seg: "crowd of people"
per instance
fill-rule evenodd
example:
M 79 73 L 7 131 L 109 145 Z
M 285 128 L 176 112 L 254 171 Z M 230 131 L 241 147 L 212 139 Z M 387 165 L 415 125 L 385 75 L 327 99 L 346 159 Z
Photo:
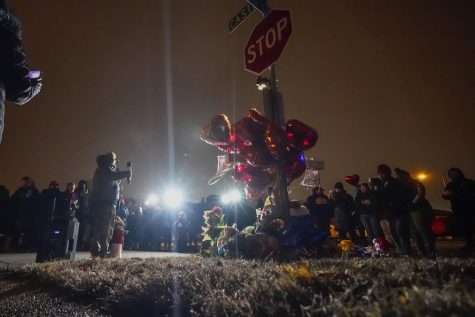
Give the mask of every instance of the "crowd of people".
M 432 230 L 434 212 L 430 203 L 425 196 L 425 186 L 419 181 L 411 177 L 408 172 L 398 168 L 392 170 L 387 164 L 382 164 L 377 167 L 377 177 L 369 178 L 368 182 L 355 184 L 355 196 L 353 197 L 346 191 L 343 182 L 337 182 L 327 195 L 322 187 L 314 188 L 312 193 L 303 205 L 296 201 L 290 203 L 290 216 L 279 231 L 275 231 L 275 220 L 267 210 L 272 208 L 272 199 L 268 199 L 264 206 L 261 221 L 262 231 L 279 238 L 284 246 L 305 247 L 312 247 L 312 241 L 317 243 L 327 236 L 331 235 L 331 223 L 338 233 L 338 241 L 348 240 L 357 245 L 364 246 L 374 245 L 374 242 L 393 248 L 403 256 L 412 256 L 411 237 L 415 242 L 419 255 L 431 258 L 435 257 L 435 236 Z M 475 201 L 475 182 L 465 177 L 459 168 L 452 168 L 447 172 L 451 181 L 442 194 L 443 198 L 450 201 L 454 217 L 458 227 L 457 233 L 466 240 L 465 250 L 474 249 Z
M 322 187 L 315 187 L 304 203 L 292 199 L 288 217 L 279 222 L 273 214 L 275 205 L 271 187 L 264 196 L 260 206 L 251 206 L 246 203 L 225 207 L 217 195 L 212 195 L 198 203 L 187 203 L 178 210 L 171 210 L 161 206 L 146 206 L 120 196 L 119 182 L 130 177 L 130 172 L 115 173 L 117 160 L 113 152 L 98 157 L 98 167 L 94 178 L 95 190 L 91 192 L 83 179 L 77 185 L 70 181 L 62 192 L 57 182 L 53 181 L 40 193 L 31 177 L 22 177 L 21 186 L 10 196 L 6 187 L 0 186 L 0 233 L 3 238 L 2 251 L 36 251 L 41 243 L 41 231 L 53 220 L 77 218 L 79 222 L 78 250 L 91 250 L 92 256 L 107 256 L 115 223 L 119 220 L 125 230 L 124 250 L 192 252 L 199 249 L 203 224 L 203 212 L 218 207 L 224 207 L 226 224 L 240 230 L 253 225 L 257 231 L 267 233 L 279 239 L 283 246 L 294 248 L 304 247 L 331 235 L 331 224 L 338 233 L 338 240 L 350 240 L 357 245 L 372 245 L 375 240 L 383 240 L 403 255 L 411 255 L 410 239 L 414 239 L 420 256 L 435 257 L 435 239 L 431 226 L 434 214 L 430 202 L 426 199 L 424 184 L 410 176 L 409 172 L 396 168 L 393 172 L 389 166 L 382 164 L 377 167 L 377 176 L 357 185 L 354 197 L 347 192 L 342 182 L 337 182 L 332 190 L 327 193 Z M 473 236 L 475 203 L 475 182 L 465 177 L 461 169 L 453 168 L 448 171 L 450 182 L 441 196 L 451 202 L 454 217 L 458 222 L 461 234 L 466 241 L 466 249 L 474 248 Z M 115 191 L 101 191 L 103 180 L 109 181 L 105 188 L 115 187 Z
M 99 254 L 100 250 L 105 253 L 108 247 L 98 249 L 93 240 L 95 227 L 106 228 L 104 240 L 111 240 L 114 222 L 117 217 L 124 223 L 126 231 L 124 249 L 129 250 L 152 251 L 170 251 L 175 250 L 181 252 L 198 250 L 200 244 L 204 210 L 209 209 L 221 203 L 218 195 L 212 195 L 197 203 L 188 202 L 183 205 L 180 210 L 166 208 L 162 205 L 153 205 L 149 206 L 140 204 L 134 199 L 127 199 L 121 195 L 116 203 L 114 197 L 110 203 L 113 208 L 108 219 L 103 220 L 101 216 L 101 205 L 106 204 L 107 200 L 102 203 L 98 203 L 98 194 L 90 190 L 86 181 L 80 180 L 77 185 L 73 182 L 66 183 L 64 191 L 60 190 L 59 184 L 55 181 L 50 182 L 49 187 L 40 192 L 36 187 L 35 182 L 29 177 L 23 177 L 20 186 L 11 196 L 8 189 L 0 185 L 0 251 L 6 252 L 17 251 L 37 251 L 40 246 L 42 238 L 42 233 L 49 223 L 56 220 L 68 220 L 76 216 L 79 223 L 79 233 L 77 239 L 77 249 L 83 251 L 88 251 L 92 249 L 93 254 Z M 101 244 L 109 246 L 108 241 Z M 229 219 L 230 223 L 236 219 Z
M 3 238 L 2 248 L 4 251 L 13 250 L 36 250 L 39 246 L 39 240 L 42 228 L 49 222 L 60 219 L 68 219 L 75 216 L 81 219 L 88 216 L 89 205 L 88 192 L 88 184 L 83 180 L 79 181 L 77 188 L 75 183 L 71 182 L 66 184 L 64 191 L 60 191 L 59 184 L 55 181 L 51 181 L 48 187 L 40 192 L 36 187 L 34 180 L 26 176 L 22 178 L 20 187 L 10 196 L 8 189 L 0 185 L 0 232 Z

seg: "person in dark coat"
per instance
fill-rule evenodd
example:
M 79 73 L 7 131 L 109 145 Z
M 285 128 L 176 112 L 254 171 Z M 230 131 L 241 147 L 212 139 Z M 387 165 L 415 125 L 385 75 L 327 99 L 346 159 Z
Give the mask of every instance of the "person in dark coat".
M 129 233 L 126 235 L 124 248 L 127 250 L 136 250 L 141 247 L 141 243 L 143 239 L 143 228 L 142 230 L 143 222 L 143 210 L 141 206 L 137 206 L 136 202 L 134 200 L 130 200 L 131 204 L 129 208 L 130 212 L 126 226 L 126 229 Z
M 424 257 L 433 258 L 435 257 L 435 237 L 432 228 L 432 224 L 434 216 L 434 212 L 432 207 L 428 200 L 425 197 L 425 186 L 419 181 L 410 177 L 409 173 L 403 171 L 406 175 L 411 180 L 413 185 L 412 190 L 412 199 L 410 205 L 411 227 L 411 231 L 415 241 L 419 254 Z
M 387 204 L 383 198 L 382 187 L 383 189 L 383 181 L 379 178 L 369 178 L 368 184 L 373 195 L 377 217 L 385 239 L 391 246 L 396 246 L 395 238 L 391 229 L 390 223 L 393 217 L 391 216 L 393 215 L 388 204 Z
M 311 214 L 315 212 L 316 201 L 317 193 L 319 189 L 319 187 L 316 187 L 312 189 L 312 193 L 311 195 L 307 197 L 305 205 Z
M 411 254 L 410 239 L 410 219 L 411 187 L 410 182 L 402 179 L 397 179 L 391 176 L 391 169 L 387 164 L 382 164 L 377 167 L 377 173 L 383 184 L 380 192 L 383 203 L 388 210 L 388 213 L 391 214 L 390 225 L 394 241 L 400 252 L 403 255 L 409 256 Z
M 190 222 L 188 220 L 185 212 L 180 212 L 178 216 L 178 218 L 174 224 L 174 232 L 176 244 L 176 248 L 177 252 L 186 252 L 188 239 L 189 235 Z
M 310 214 L 315 220 L 315 225 L 318 231 L 327 233 L 329 236 L 330 230 L 331 219 L 334 215 L 334 211 L 329 199 L 325 194 L 324 189 L 319 186 L 315 193 L 315 199 L 311 205 L 312 207 L 308 209 Z M 307 205 L 309 202 L 307 199 Z
M 474 240 L 475 212 L 475 181 L 471 179 L 466 178 L 462 170 L 458 168 L 452 168 L 448 170 L 448 175 L 451 180 L 451 182 L 447 184 L 442 196 L 445 199 L 450 201 L 453 214 L 466 241 L 465 249 L 473 249 L 475 246 Z
M 60 193 L 57 200 L 55 211 L 53 217 L 55 219 L 61 219 L 68 220 L 74 217 L 77 211 L 78 207 L 78 200 L 75 192 L 76 186 L 73 182 L 68 182 L 65 191 Z
M 110 240 L 112 237 L 114 220 L 116 213 L 116 208 L 120 195 L 120 181 L 130 179 L 131 175 L 131 171 L 118 171 L 117 166 L 117 159 L 115 153 L 110 152 L 104 155 L 99 155 L 96 160 L 98 166 L 94 174 L 93 180 L 92 197 L 92 211 L 91 215 L 94 220 L 94 226 L 91 244 L 91 255 L 94 257 L 100 256 L 102 258 L 106 257 L 108 250 Z
M 54 209 L 57 207 L 58 199 L 61 193 L 59 189 L 59 184 L 55 181 L 51 181 L 47 189 L 43 190 L 40 195 L 41 217 L 41 223 L 44 225 L 53 219 Z
M 337 182 L 334 187 L 335 191 L 331 196 L 331 200 L 334 211 L 335 221 L 335 227 L 338 231 L 340 240 L 344 240 L 349 238 L 350 240 L 354 241 L 356 238 L 352 221 L 352 215 L 354 211 L 354 202 L 352 196 L 348 194 L 345 190 L 343 185 L 341 182 Z
M 395 172 L 399 181 L 401 182 L 404 196 L 404 200 L 408 205 L 409 212 L 410 228 L 420 255 L 426 257 L 431 258 L 435 258 L 435 242 L 433 233 L 431 227 L 434 214 L 432 207 L 429 202 L 425 198 L 425 188 L 422 183 L 412 178 L 409 172 L 395 167 Z
M 42 190 L 39 198 L 40 204 L 40 219 L 39 224 L 40 242 L 39 240 L 41 246 L 45 246 L 49 237 L 50 228 L 53 217 L 61 196 L 61 192 L 59 188 L 59 184 L 53 180 L 49 184 L 48 188 Z
M 31 78 L 37 76 L 31 76 L 29 67 L 26 61 L 26 56 L 22 49 L 21 36 L 21 25 L 19 20 L 12 11 L 5 0 L 0 0 L 0 95 L 0 143 L 1 143 L 4 127 L 5 101 L 9 100 L 19 105 L 23 105 L 29 101 L 41 91 L 41 77 Z
M 381 227 L 379 223 L 379 219 L 377 211 L 377 203 L 375 195 L 371 191 L 367 183 L 363 183 L 359 185 L 359 189 L 355 197 L 355 208 L 363 226 L 366 231 L 367 235 L 367 240 L 368 244 L 372 244 L 374 238 L 383 238 L 384 236 Z
M 31 179 L 26 176 L 22 178 L 21 188 L 20 186 L 11 197 L 11 203 L 13 214 L 15 233 L 15 242 L 20 249 L 28 249 L 35 246 L 36 243 L 34 234 L 34 230 L 35 221 L 38 217 L 37 213 L 39 212 L 38 207 L 39 193 L 35 189 L 31 187 Z
M 78 183 L 78 187 L 76 188 L 75 193 L 77 200 L 78 200 L 77 207 L 76 217 L 79 222 L 79 227 L 78 240 L 80 249 L 86 250 L 90 247 L 90 243 L 92 232 L 92 222 L 90 212 L 90 198 L 88 186 L 87 182 L 84 180 L 80 180 Z

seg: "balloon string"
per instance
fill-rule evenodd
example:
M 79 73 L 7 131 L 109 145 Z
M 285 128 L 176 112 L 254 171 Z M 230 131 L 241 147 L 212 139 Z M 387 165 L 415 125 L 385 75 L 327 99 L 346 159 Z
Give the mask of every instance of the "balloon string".
M 232 36 L 232 89 L 232 111 L 233 115 L 232 118 L 232 122 L 235 122 L 237 117 L 236 112 L 237 114 L 236 107 L 236 70 L 237 66 L 236 59 L 236 36 Z M 236 154 L 233 154 L 233 162 L 235 165 L 236 161 Z M 234 138 L 234 142 L 233 147 L 236 148 L 236 138 Z M 234 171 L 233 172 L 233 176 L 235 176 Z

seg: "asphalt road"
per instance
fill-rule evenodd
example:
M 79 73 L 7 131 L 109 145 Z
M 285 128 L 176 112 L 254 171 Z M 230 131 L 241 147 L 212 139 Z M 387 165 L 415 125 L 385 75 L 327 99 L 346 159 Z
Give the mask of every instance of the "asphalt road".
M 4 253 L 0 255 L 0 270 L 6 270 L 8 265 L 8 269 L 15 269 L 27 264 L 31 264 L 35 263 L 36 253 Z M 183 257 L 190 256 L 191 254 L 171 252 L 154 252 L 132 251 L 123 251 L 122 258 L 131 258 L 168 257 Z M 76 255 L 75 260 L 86 259 L 90 257 L 90 252 L 77 252 Z
M 0 272 L 7 269 L 15 269 L 27 264 L 35 263 L 36 253 L 0 253 Z M 446 256 L 450 257 L 457 256 L 475 256 L 474 251 L 470 252 L 464 252 L 460 253 L 459 250 L 464 246 L 464 242 L 460 240 L 442 239 L 438 239 L 436 242 L 437 253 L 441 256 Z M 192 254 L 171 252 L 155 252 L 133 251 L 123 251 L 123 258 L 128 258 L 167 257 L 178 257 L 189 256 Z M 75 259 L 77 260 L 90 258 L 90 252 L 77 252 Z

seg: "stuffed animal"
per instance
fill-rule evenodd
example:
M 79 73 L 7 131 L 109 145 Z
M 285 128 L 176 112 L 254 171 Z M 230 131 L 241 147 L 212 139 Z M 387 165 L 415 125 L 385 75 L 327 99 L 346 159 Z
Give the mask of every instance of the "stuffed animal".
M 125 230 L 125 224 L 123 220 L 118 216 L 115 217 L 115 218 L 113 235 L 110 247 L 109 257 L 112 258 L 122 258 L 122 253 L 125 236 L 126 231 Z

